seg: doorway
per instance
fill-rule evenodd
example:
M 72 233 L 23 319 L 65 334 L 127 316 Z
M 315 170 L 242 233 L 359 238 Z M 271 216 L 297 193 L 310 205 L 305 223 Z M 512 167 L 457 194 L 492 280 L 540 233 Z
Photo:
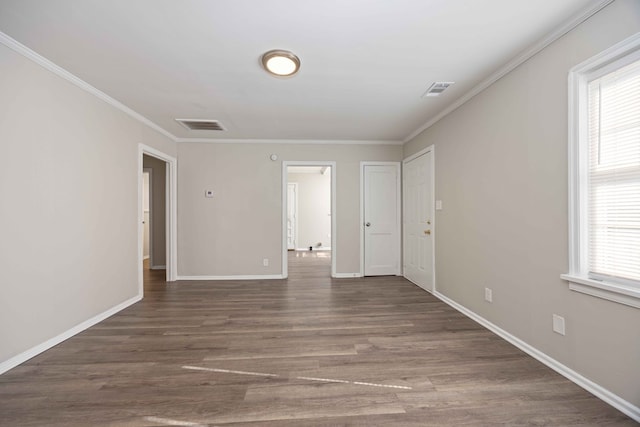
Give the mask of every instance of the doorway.
M 282 206 L 283 210 L 283 235 L 282 276 L 287 279 L 289 272 L 289 257 L 296 257 L 296 265 L 305 258 L 313 258 L 320 262 L 328 262 L 330 258 L 331 270 L 330 276 L 335 277 L 336 242 L 335 209 L 335 162 L 284 161 L 282 170 L 283 192 Z
M 139 293 L 141 297 L 144 293 L 145 263 L 149 264 L 149 271 L 156 271 L 155 276 L 162 278 L 162 281 L 175 281 L 177 276 L 176 219 L 177 184 L 176 169 L 176 159 L 156 149 L 140 144 L 138 152 L 138 271 Z M 147 175 L 149 182 L 145 185 Z M 145 255 L 150 256 L 146 261 Z
M 295 251 L 298 246 L 298 182 L 288 182 L 287 187 L 287 251 Z M 292 181 L 290 177 L 288 181 Z
M 148 176 L 148 183 L 146 187 L 143 184 L 143 190 L 147 193 L 143 195 L 144 230 L 148 232 L 144 234 L 143 249 L 143 259 L 145 256 L 148 260 L 146 264 L 150 270 L 166 270 L 166 215 L 167 197 L 166 185 L 167 163 L 160 159 L 144 154 L 143 157 L 143 183 Z M 144 246 L 146 246 L 147 252 L 144 251 Z
M 401 275 L 401 256 L 400 252 L 401 244 L 401 217 L 400 162 L 361 162 L 361 273 L 366 276 Z
M 434 193 L 434 150 L 432 146 L 408 158 L 403 161 L 403 215 L 404 259 L 403 263 L 404 277 L 429 292 L 434 292 L 435 288 L 434 246 L 435 242 Z
M 150 225 L 151 217 L 150 211 L 151 205 L 151 195 L 152 191 L 151 187 L 152 183 L 152 177 L 153 169 L 145 167 L 143 173 L 143 194 L 142 198 L 143 202 L 143 259 L 145 263 L 145 268 L 150 268 L 150 261 L 151 255 L 150 253 L 152 245 L 151 240 L 151 223 Z

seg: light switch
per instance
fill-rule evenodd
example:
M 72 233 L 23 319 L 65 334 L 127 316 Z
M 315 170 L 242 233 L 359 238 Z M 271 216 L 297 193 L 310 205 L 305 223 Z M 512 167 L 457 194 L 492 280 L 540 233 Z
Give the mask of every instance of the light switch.
M 443 209 L 442 205 L 442 201 L 440 200 L 436 200 L 435 203 L 435 210 L 441 210 Z
M 214 194 L 212 190 L 205 190 L 205 197 L 208 198 L 213 198 L 214 196 Z

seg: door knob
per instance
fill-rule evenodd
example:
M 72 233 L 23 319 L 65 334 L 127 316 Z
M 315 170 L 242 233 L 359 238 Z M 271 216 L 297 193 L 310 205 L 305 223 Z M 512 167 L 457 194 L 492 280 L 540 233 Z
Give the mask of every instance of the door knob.
M 370 227 L 371 225 L 370 221 L 369 223 L 368 221 L 365 225 L 366 227 Z
M 429 235 L 431 234 L 431 230 L 426 230 L 425 229 L 424 234 Z

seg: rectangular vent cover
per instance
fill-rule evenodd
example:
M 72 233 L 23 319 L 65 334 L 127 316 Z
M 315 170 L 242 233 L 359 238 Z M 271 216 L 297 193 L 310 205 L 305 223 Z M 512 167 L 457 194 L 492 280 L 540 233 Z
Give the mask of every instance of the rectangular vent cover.
M 222 131 L 226 130 L 219 121 L 215 120 L 210 120 L 188 119 L 174 119 L 186 128 L 190 130 L 205 130 Z
M 433 97 L 438 96 L 443 92 L 450 86 L 454 84 L 454 82 L 434 82 L 425 93 L 422 97 Z

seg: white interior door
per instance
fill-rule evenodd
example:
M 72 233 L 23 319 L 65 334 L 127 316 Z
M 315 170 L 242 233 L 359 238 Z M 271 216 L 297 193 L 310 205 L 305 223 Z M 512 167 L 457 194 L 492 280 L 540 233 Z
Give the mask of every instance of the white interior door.
M 433 291 L 433 229 L 434 223 L 433 218 L 432 169 L 432 159 L 433 153 L 429 151 L 416 158 L 404 163 L 403 172 L 403 207 L 404 215 L 403 219 L 404 241 L 404 277 L 426 290 Z
M 391 275 L 400 274 L 400 225 L 399 192 L 399 164 L 375 165 L 365 165 L 363 173 L 364 185 L 363 215 L 364 225 L 364 276 Z
M 298 205 L 297 196 L 298 196 L 297 191 L 298 187 L 297 183 L 288 183 L 287 186 L 287 250 L 295 250 L 297 246 L 297 210 Z

